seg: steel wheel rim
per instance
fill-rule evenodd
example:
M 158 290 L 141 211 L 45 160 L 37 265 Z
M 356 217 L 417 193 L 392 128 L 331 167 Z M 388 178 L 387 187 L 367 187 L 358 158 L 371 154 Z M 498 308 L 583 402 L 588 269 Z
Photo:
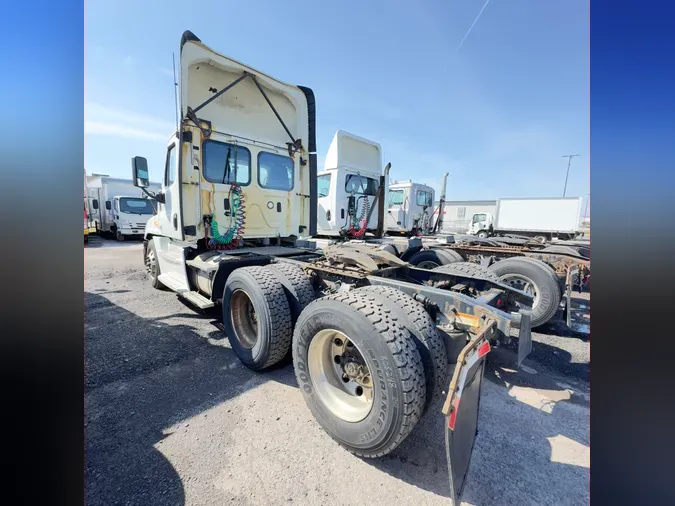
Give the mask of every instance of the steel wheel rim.
M 251 299 L 245 291 L 241 290 L 236 290 L 231 294 L 230 309 L 230 317 L 237 341 L 246 349 L 252 349 L 255 345 L 258 339 L 258 332 L 257 315 Z
M 155 277 L 156 269 L 156 260 L 154 250 L 149 247 L 146 256 L 146 260 L 147 270 L 150 277 L 153 278 Z
M 533 304 L 532 309 L 534 309 L 539 303 L 540 296 L 535 283 L 528 277 L 521 274 L 510 274 L 500 277 L 500 280 L 518 290 L 525 292 L 533 297 Z
M 372 409 L 374 392 L 372 377 L 367 364 L 360 350 L 344 333 L 333 329 L 325 329 L 318 332 L 311 341 L 308 351 L 309 374 L 313 387 L 324 405 L 337 417 L 347 422 L 355 423 L 365 419 Z
M 416 267 L 419 268 L 428 270 L 432 270 L 435 268 L 440 267 L 440 265 L 433 261 L 427 260 L 419 263 Z

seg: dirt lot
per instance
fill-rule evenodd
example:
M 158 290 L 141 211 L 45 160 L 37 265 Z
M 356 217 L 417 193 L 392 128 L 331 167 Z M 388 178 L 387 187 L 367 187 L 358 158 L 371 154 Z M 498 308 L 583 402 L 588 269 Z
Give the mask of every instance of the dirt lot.
M 356 458 L 333 442 L 315 422 L 297 389 L 292 367 L 288 364 L 265 373 L 253 373 L 238 362 L 218 324 L 218 311 L 199 314 L 170 292 L 153 290 L 144 277 L 141 242 L 116 243 L 94 237 L 85 248 L 86 504 L 107 505 L 333 504 L 448 504 L 449 487 L 446 472 L 441 405 L 434 406 L 404 443 L 390 456 L 375 461 Z M 589 343 L 574 336 L 563 336 L 559 325 L 553 325 L 546 334 L 536 333 L 533 353 L 518 373 L 502 365 L 506 357 L 498 351 L 491 354 L 484 387 L 476 445 L 464 494 L 465 504 L 482 505 L 586 505 L 589 500 Z

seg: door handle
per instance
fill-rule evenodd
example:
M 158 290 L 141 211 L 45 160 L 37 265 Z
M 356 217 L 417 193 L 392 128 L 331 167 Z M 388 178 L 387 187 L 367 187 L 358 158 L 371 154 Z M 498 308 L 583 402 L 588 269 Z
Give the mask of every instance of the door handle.
M 178 227 L 177 214 L 174 214 L 173 217 L 173 224 L 175 230 L 176 228 L 176 231 Z

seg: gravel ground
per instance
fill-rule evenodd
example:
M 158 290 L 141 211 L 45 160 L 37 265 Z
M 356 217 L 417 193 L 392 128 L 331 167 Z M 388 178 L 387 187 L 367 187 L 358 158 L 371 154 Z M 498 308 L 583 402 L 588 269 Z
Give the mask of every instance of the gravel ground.
M 296 386 L 291 364 L 256 374 L 240 364 L 219 327 L 219 311 L 199 313 L 180 301 L 173 292 L 153 290 L 144 275 L 140 242 L 117 243 L 94 237 L 85 249 L 85 356 L 86 504 L 109 505 L 332 504 L 448 504 L 449 488 L 446 472 L 442 407 L 436 404 L 394 454 L 376 461 L 357 458 L 334 443 L 314 421 Z M 462 504 L 485 505 L 586 505 L 589 501 L 589 343 L 554 326 L 534 335 L 534 351 L 517 374 L 505 364 L 510 352 L 502 349 L 491 352 L 481 404 L 478 435 Z

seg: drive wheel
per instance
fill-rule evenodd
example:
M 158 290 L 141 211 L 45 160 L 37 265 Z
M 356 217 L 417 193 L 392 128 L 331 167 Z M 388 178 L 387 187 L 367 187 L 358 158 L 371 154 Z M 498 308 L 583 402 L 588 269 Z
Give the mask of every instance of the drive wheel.
M 357 292 L 369 293 L 378 298 L 403 322 L 414 340 L 423 363 L 426 381 L 426 395 L 425 412 L 436 397 L 443 393 L 449 382 L 448 375 L 448 359 L 444 342 L 437 332 L 435 323 L 423 306 L 408 295 L 394 288 L 380 285 L 372 285 L 357 289 Z
M 391 452 L 407 437 L 419 420 L 424 408 L 426 392 L 424 369 L 421 357 L 404 324 L 381 302 L 364 293 L 351 292 L 327 296 L 312 302 L 301 314 L 296 325 L 292 346 L 295 375 L 306 402 L 317 421 L 330 436 L 349 451 L 363 457 L 380 457 Z
M 229 276 L 225 285 L 223 297 L 223 322 L 230 345 L 237 356 L 246 366 L 254 370 L 261 370 L 272 366 L 281 361 L 289 350 L 292 334 L 291 312 L 282 284 L 273 273 L 260 266 L 238 268 Z
M 428 269 L 430 270 L 440 266 L 463 261 L 462 255 L 451 249 L 446 249 L 434 248 L 432 249 L 426 249 L 419 251 L 412 256 L 408 262 L 411 265 L 423 269 Z
M 488 269 L 500 277 L 500 281 L 532 296 L 534 300 L 532 310 L 532 327 L 540 326 L 552 319 L 558 309 L 561 299 L 561 292 L 558 278 L 549 266 L 537 260 L 525 257 L 516 257 L 502 260 L 495 263 Z
M 492 281 L 500 281 L 499 276 L 487 268 L 480 265 L 468 262 L 458 262 L 453 264 L 443 265 L 432 270 L 445 273 L 452 275 L 457 275 L 467 277 L 477 277 L 486 279 Z

